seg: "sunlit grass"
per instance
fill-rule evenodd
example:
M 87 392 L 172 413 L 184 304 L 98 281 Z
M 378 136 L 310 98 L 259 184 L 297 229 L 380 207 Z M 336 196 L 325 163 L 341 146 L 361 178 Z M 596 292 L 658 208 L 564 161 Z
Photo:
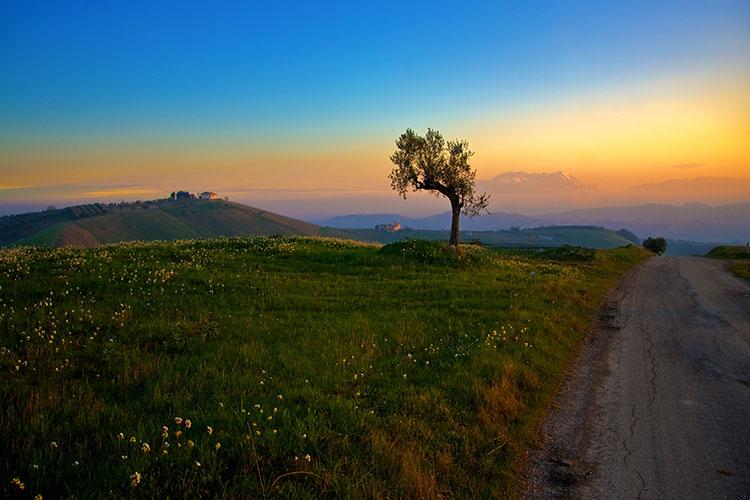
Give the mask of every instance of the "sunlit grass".
M 407 243 L 388 248 L 335 239 L 227 238 L 214 240 L 122 244 L 85 250 L 17 248 L 0 251 L 0 437 L 2 490 L 11 494 L 91 497 L 154 496 L 158 497 L 349 496 L 487 497 L 513 494 L 522 453 L 536 438 L 535 427 L 603 295 L 622 271 L 646 257 L 635 248 L 598 252 L 589 261 L 569 262 L 469 248 L 456 256 L 433 244 Z

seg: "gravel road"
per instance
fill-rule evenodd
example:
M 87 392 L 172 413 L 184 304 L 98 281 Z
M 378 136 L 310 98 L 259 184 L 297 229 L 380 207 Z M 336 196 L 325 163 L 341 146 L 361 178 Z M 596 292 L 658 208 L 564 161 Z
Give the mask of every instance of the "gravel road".
M 750 285 L 726 272 L 722 262 L 701 258 L 655 257 L 624 276 L 603 308 L 596 330 L 584 347 L 575 368 L 545 424 L 545 449 L 530 453 L 527 498 L 657 499 L 750 499 Z

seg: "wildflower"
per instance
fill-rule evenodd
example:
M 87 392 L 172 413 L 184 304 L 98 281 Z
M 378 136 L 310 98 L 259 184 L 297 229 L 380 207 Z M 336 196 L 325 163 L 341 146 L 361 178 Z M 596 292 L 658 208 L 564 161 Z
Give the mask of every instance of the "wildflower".
M 189 448 L 193 448 L 194 446 L 194 442 L 192 440 L 188 440 L 187 443 L 187 447 Z
M 224 404 L 223 402 L 219 402 L 219 406 L 220 408 L 224 408 Z
M 140 484 L 141 480 L 142 477 L 140 473 L 136 471 L 135 473 L 130 476 L 131 482 L 131 486 L 135 488 L 136 487 Z
M 136 443 L 136 438 L 135 436 L 131 436 L 129 440 L 131 444 L 132 443 Z
M 58 443 L 56 441 L 52 441 L 51 443 L 50 441 L 50 448 L 58 448 Z
M 179 430 L 175 432 L 175 436 L 179 438 L 182 434 L 182 431 L 179 431 Z
M 276 397 L 280 400 L 283 400 L 283 396 L 280 394 Z
M 192 425 L 191 421 L 190 419 L 186 419 L 185 422 L 185 427 L 188 429 L 190 429 Z
M 25 489 L 25 484 L 19 479 L 21 478 L 15 477 L 11 482 L 12 485 L 17 487 L 18 489 L 22 491 Z
M 306 454 L 304 458 L 309 462 L 311 461 L 311 456 L 308 454 Z
M 211 426 L 207 426 L 207 428 L 206 429 L 208 434 L 211 435 L 213 432 L 213 428 Z
M 43 500 L 43 496 L 41 494 L 37 494 L 36 496 L 35 494 L 34 500 Z
M 151 449 L 149 444 L 148 443 L 144 443 L 141 445 L 141 449 L 144 454 L 145 454 L 149 453 Z
M 168 428 L 167 426 L 163 426 L 162 429 L 162 434 L 161 434 L 163 438 L 167 438 L 168 436 Z
M 195 466 L 199 468 L 201 467 L 201 463 L 197 461 L 195 462 Z
M 117 436 L 118 440 L 122 440 L 124 439 L 124 435 L 121 431 Z
M 218 441 L 215 445 L 215 449 L 217 450 L 221 448 L 221 445 Z
M 183 421 L 182 418 L 178 417 L 175 417 L 175 421 L 176 425 L 181 425 Z

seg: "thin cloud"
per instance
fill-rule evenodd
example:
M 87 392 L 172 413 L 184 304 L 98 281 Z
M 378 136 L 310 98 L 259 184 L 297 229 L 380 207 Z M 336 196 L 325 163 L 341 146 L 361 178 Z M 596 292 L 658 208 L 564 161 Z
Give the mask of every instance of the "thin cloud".
M 128 187 L 124 188 L 119 188 L 105 189 L 93 191 L 89 191 L 80 193 L 81 196 L 89 198 L 96 197 L 128 196 L 143 195 L 152 195 L 162 192 L 152 189 L 148 189 L 137 187 Z
M 0 191 L 21 190 L 34 188 L 39 186 L 31 185 L 10 185 L 0 184 Z
M 696 162 L 692 163 L 688 163 L 673 165 L 670 167 L 679 170 L 685 171 L 696 170 L 702 168 L 707 164 L 699 162 Z

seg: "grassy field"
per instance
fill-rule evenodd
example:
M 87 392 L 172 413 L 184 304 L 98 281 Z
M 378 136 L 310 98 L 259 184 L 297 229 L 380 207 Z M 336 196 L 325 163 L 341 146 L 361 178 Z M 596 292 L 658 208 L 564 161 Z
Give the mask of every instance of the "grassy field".
M 415 241 L 384 246 L 328 239 L 226 238 L 212 240 L 121 244 L 90 249 L 0 249 L 0 491 L 3 496 L 145 497 L 358 497 L 485 498 L 517 495 L 524 450 L 536 442 L 538 425 L 603 296 L 623 271 L 647 258 L 646 252 L 633 247 L 593 252 L 558 251 L 524 255 L 468 247 L 458 257 L 437 244 Z
M 722 245 L 714 248 L 708 253 L 708 257 L 726 260 L 732 260 L 728 267 L 729 271 L 737 276 L 750 281 L 750 249 L 746 246 L 736 246 Z
M 746 246 L 738 246 L 723 245 L 713 248 L 707 255 L 708 257 L 720 259 L 750 259 L 750 248 Z

